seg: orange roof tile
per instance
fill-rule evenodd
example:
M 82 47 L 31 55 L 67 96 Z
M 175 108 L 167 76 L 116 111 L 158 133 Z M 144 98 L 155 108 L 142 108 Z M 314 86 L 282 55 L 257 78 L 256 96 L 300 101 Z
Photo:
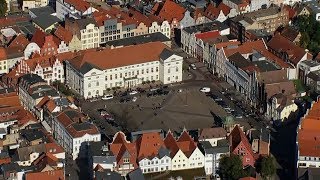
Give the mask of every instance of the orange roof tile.
M 223 42 L 215 44 L 216 48 L 219 49 L 230 46 L 237 46 L 241 44 L 241 42 L 237 41 L 226 41 L 228 42 Z
M 37 180 L 41 179 L 50 180 L 62 180 L 66 179 L 64 177 L 64 172 L 61 168 L 60 170 L 53 170 L 42 172 L 36 172 L 26 173 L 26 177 L 25 175 L 26 180 Z
M 79 56 L 69 61 L 75 68 L 80 69 L 86 62 L 92 65 L 102 69 L 106 69 L 120 67 L 128 65 L 138 64 L 156 60 L 159 60 L 159 56 L 164 49 L 169 47 L 160 42 L 154 42 L 132 46 L 127 46 L 122 48 L 110 49 L 104 49 L 106 50 L 91 52 L 93 51 L 85 52 L 83 56 Z M 105 57 L 109 57 L 106 62 Z M 121 61 L 118 60 L 121 59 Z
M 10 41 L 9 47 L 21 46 L 25 48 L 29 43 L 29 40 L 22 34 L 17 35 L 11 42 Z
M 233 152 L 235 148 L 239 145 L 240 142 L 242 142 L 249 153 L 253 156 L 254 156 L 254 154 L 252 150 L 252 148 L 247 138 L 244 133 L 240 128 L 238 125 L 236 125 L 230 134 L 228 138 L 231 139 L 232 143 L 231 141 L 231 151 Z
M 72 39 L 73 36 L 71 32 L 67 30 L 63 27 L 60 24 L 55 31 L 54 34 L 56 36 L 62 41 L 63 41 L 68 44 Z
M 220 32 L 218 31 L 208 31 L 210 32 L 199 33 L 195 35 L 196 38 L 204 40 L 205 39 L 207 39 L 216 38 L 220 36 Z
M 65 152 L 63 148 L 59 145 L 57 143 L 53 142 L 54 143 L 47 143 L 45 144 L 46 152 L 52 153 L 53 154 L 57 154 Z
M 302 48 L 296 45 L 292 42 L 287 39 L 278 33 L 276 33 L 274 37 L 267 43 L 268 47 L 270 48 L 274 51 L 280 54 L 285 53 L 288 55 L 289 61 L 295 65 L 299 62 L 306 53 L 305 49 Z
M 193 139 L 188 133 L 186 130 L 185 130 L 180 136 L 177 141 L 177 144 L 180 150 L 188 157 L 189 157 L 196 148 L 197 147 L 196 143 Z
M 157 155 L 159 150 L 163 145 L 164 143 L 159 133 L 157 132 L 151 132 L 149 133 L 145 133 L 140 136 L 136 141 L 137 152 L 138 156 L 138 160 L 140 160 L 144 158 L 152 157 L 152 158 Z
M 0 47 L 0 60 L 6 60 L 7 59 L 7 55 L 6 50 L 4 47 Z
M 173 1 L 171 0 L 166 0 L 163 5 L 159 13 L 160 14 L 155 14 L 161 19 L 166 20 L 170 22 L 174 19 L 178 19 L 176 20 L 179 21 L 183 19 L 186 9 L 184 9 L 184 8 Z
M 33 42 L 37 44 L 40 48 L 42 47 L 45 41 L 45 38 L 46 34 L 39 29 L 37 27 L 36 30 L 32 37 L 31 42 Z
M 209 3 L 209 4 L 206 9 L 204 13 L 206 17 L 207 17 L 212 20 L 216 19 L 219 15 L 220 11 L 218 8 L 213 5 L 214 4 Z
M 75 7 L 75 9 L 79 11 L 84 12 L 90 7 L 90 4 L 87 2 L 83 0 L 65 0 L 65 2 Z
M 173 156 L 179 151 L 179 147 L 176 141 L 176 140 L 171 132 L 172 131 L 169 131 L 166 136 L 164 140 L 164 143 L 166 147 L 170 150 L 170 153 L 171 157 L 175 157 Z
M 227 57 L 228 57 L 238 52 L 241 54 L 249 54 L 253 53 L 253 50 L 267 50 L 267 48 L 263 40 L 258 40 L 256 41 L 246 42 L 236 48 L 225 48 L 224 50 Z
M 231 8 L 223 3 L 222 2 L 218 5 L 218 9 L 221 10 L 222 10 L 222 11 L 226 17 L 230 12 Z

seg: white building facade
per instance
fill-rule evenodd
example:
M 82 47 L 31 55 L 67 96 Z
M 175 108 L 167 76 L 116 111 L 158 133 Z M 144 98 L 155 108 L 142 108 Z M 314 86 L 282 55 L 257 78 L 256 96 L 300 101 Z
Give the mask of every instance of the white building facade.
M 133 64 L 129 62 L 120 66 L 110 68 L 106 67 L 106 68 L 94 66 L 89 64 L 84 64 L 89 68 L 85 71 L 75 67 L 72 62 L 66 61 L 66 76 L 67 84 L 73 89 L 86 98 L 96 97 L 104 95 L 106 90 L 116 87 L 132 88 L 144 82 L 156 81 L 160 81 L 164 84 L 176 83 L 182 81 L 182 70 L 183 58 L 172 53 L 168 50 L 162 49 L 155 59 L 150 59 L 144 62 Z M 125 48 L 136 48 L 134 46 L 120 48 L 103 50 L 106 51 L 119 51 L 119 59 L 121 53 L 125 51 Z M 140 46 L 146 46 L 149 44 L 156 44 L 154 43 L 148 43 L 143 45 L 137 45 Z

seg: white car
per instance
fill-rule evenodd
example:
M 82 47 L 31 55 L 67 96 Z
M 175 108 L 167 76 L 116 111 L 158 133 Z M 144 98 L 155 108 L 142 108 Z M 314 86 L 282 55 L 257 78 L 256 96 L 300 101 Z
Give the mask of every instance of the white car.
M 204 87 L 200 89 L 200 92 L 208 93 L 212 90 L 208 87 Z
M 137 98 L 138 97 L 133 97 L 132 100 L 134 102 L 136 102 Z
M 195 64 L 190 64 L 191 69 L 196 70 L 197 69 Z
M 104 100 L 108 100 L 113 99 L 113 95 L 111 94 L 107 94 L 109 95 L 105 95 L 101 98 Z
M 131 95 L 134 95 L 138 93 L 138 92 L 134 90 L 128 93 Z

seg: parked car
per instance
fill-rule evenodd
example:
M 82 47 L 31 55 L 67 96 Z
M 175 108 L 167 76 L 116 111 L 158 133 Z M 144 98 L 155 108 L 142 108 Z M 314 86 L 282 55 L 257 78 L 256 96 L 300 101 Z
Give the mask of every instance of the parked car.
M 132 100 L 134 102 L 136 102 L 137 98 L 138 97 L 133 97 Z
M 106 94 L 108 95 L 104 95 L 102 98 L 102 100 L 109 100 L 114 98 L 115 97 L 111 94 Z
M 134 90 L 128 93 L 131 95 L 134 95 L 138 93 L 139 92 Z
M 200 91 L 206 93 L 208 93 L 212 90 L 208 87 L 202 87 L 200 90 Z
M 222 101 L 222 98 L 221 98 L 217 96 L 212 94 L 211 97 L 213 100 L 217 102 L 218 101 Z
M 190 68 L 194 70 L 196 70 L 197 69 L 195 64 L 190 64 Z

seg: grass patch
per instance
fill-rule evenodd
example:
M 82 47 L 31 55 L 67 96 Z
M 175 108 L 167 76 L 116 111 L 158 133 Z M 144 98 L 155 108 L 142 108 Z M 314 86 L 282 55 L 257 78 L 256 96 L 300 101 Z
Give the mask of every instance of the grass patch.
M 161 173 L 155 173 L 145 174 L 144 177 L 149 180 L 150 179 L 154 180 L 167 179 L 171 177 L 175 178 L 179 177 L 179 176 L 183 178 L 183 180 L 190 180 L 195 178 L 193 177 L 205 176 L 205 173 L 204 168 L 200 168 L 196 169 L 181 170 L 177 171 L 171 171 L 168 173 L 163 172 Z M 163 174 L 163 176 L 160 175 Z

